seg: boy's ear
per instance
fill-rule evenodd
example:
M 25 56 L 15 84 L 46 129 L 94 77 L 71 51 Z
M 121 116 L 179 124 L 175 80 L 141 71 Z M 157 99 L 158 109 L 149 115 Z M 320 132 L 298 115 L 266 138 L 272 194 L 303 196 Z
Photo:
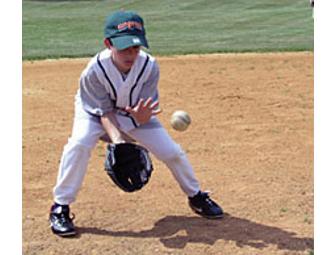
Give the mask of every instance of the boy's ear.
M 111 48 L 112 46 L 111 42 L 110 42 L 109 38 L 105 38 L 104 41 L 104 43 L 107 48 Z

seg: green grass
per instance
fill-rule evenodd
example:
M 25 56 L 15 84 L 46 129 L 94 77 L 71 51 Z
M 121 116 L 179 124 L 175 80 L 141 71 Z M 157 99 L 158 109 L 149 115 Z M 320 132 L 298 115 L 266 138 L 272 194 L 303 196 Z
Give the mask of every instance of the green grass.
M 255 0 L 251 1 L 241 0 L 191 0 L 187 1 L 171 0 L 164 1 L 146 0 L 139 1 L 123 0 L 91 0 L 82 1 L 74 0 L 70 1 L 48 0 L 33 1 L 23 0 L 23 59 L 32 59 L 91 56 L 103 48 L 103 27 L 106 16 L 112 11 L 121 9 L 137 11 L 144 18 L 152 54 L 158 55 L 182 54 L 195 53 L 289 51 L 313 51 L 313 21 L 310 8 L 307 0 Z

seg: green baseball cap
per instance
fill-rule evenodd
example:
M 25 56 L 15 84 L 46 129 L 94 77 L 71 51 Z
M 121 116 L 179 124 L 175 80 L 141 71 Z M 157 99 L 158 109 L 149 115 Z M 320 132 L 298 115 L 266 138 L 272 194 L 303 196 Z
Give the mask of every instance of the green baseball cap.
M 128 11 L 118 11 L 109 15 L 106 19 L 104 31 L 104 36 L 110 40 L 113 46 L 119 50 L 122 50 L 134 46 L 143 46 L 149 48 L 147 40 L 145 36 L 145 31 L 143 19 L 139 15 L 134 12 Z

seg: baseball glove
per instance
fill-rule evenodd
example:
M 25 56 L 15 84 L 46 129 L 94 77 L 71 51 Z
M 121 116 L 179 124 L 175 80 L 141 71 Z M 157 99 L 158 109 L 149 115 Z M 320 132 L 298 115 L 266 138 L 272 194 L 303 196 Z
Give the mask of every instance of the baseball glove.
M 105 163 L 105 169 L 108 175 L 117 186 L 126 192 L 133 192 L 139 190 L 148 183 L 153 169 L 152 163 L 147 150 L 141 146 L 131 143 L 124 143 L 120 144 L 108 144 L 107 149 Z

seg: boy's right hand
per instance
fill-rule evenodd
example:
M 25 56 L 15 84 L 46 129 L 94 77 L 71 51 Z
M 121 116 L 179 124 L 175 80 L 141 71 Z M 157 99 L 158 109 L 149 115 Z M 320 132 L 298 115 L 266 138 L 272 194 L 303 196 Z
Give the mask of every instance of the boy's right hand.
M 159 104 L 159 101 L 155 101 L 154 103 L 151 97 L 145 101 L 141 98 L 136 106 L 132 108 L 128 105 L 125 109 L 125 111 L 131 114 L 136 120 L 139 124 L 144 124 L 148 122 L 152 116 L 156 115 L 162 112 L 161 108 L 157 108 Z

